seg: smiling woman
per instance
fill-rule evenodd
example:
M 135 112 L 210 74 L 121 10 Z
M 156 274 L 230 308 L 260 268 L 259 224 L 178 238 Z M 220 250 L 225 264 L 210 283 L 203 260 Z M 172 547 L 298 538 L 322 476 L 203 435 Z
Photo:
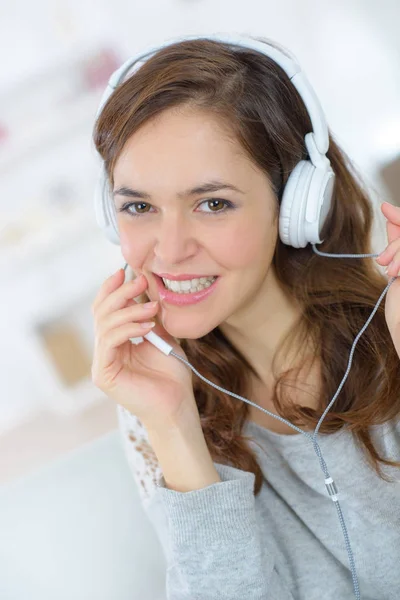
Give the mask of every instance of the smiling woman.
M 304 600 L 312 595 L 330 600 L 352 596 L 353 571 L 346 562 L 348 547 L 338 545 L 336 508 L 317 481 L 321 474 L 313 450 L 294 429 L 271 417 L 257 422 L 254 409 L 225 393 L 223 389 L 252 400 L 305 431 L 315 429 L 347 370 L 351 344 L 370 316 L 387 282 L 371 260 L 329 260 L 315 254 L 310 244 L 288 245 L 279 233 L 279 221 L 285 187 L 299 164 L 309 161 L 313 146 L 304 142 L 315 126 L 291 77 L 271 58 L 253 49 L 206 39 L 184 41 L 162 48 L 116 88 L 103 107 L 94 129 L 94 140 L 113 190 L 122 255 L 133 271 L 143 272 L 147 280 L 146 299 L 159 300 L 159 330 L 177 339 L 190 364 L 202 375 L 191 380 L 203 437 L 220 480 L 186 494 L 170 488 L 161 474 L 149 488 L 147 508 L 159 531 L 169 532 L 165 540 L 168 597 L 220 597 L 221 587 L 226 598 Z M 387 328 L 384 305 L 378 305 L 374 317 L 358 342 L 346 383 L 318 429 L 345 493 L 347 514 L 360 558 L 358 565 L 363 600 L 390 600 L 400 585 L 398 572 L 400 516 L 398 499 L 387 475 L 400 476 L 400 398 L 399 359 Z M 359 174 L 330 134 L 326 157 L 335 175 L 331 208 L 320 233 L 326 253 L 371 254 L 372 204 Z M 168 291 L 161 279 L 197 279 L 218 276 L 208 289 Z M 181 465 L 186 457 L 192 467 L 197 456 L 186 447 L 170 459 Z M 139 464 L 139 448 L 128 443 L 131 465 Z M 170 456 L 175 441 L 167 439 L 163 450 Z M 134 415 L 129 415 L 131 430 L 142 425 Z M 154 439 L 165 438 L 165 428 Z

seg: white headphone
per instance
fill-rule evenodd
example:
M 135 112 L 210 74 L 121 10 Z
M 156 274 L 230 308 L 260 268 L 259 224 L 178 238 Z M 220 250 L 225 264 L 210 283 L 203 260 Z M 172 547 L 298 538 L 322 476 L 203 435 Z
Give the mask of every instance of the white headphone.
M 310 159 L 300 161 L 293 170 L 284 188 L 279 217 L 279 236 L 283 243 L 297 248 L 304 247 L 309 243 L 323 243 L 319 236 L 331 206 L 335 175 L 326 156 L 329 146 L 328 127 L 319 100 L 293 54 L 288 50 L 279 45 L 280 50 L 269 44 L 239 35 L 218 35 L 190 36 L 176 38 L 158 46 L 149 48 L 130 58 L 112 74 L 103 95 L 96 115 L 97 119 L 105 103 L 133 66 L 137 63 L 142 62 L 166 46 L 187 40 L 206 39 L 256 50 L 274 60 L 286 73 L 302 98 L 311 120 L 313 131 L 305 135 L 305 143 Z M 111 243 L 120 245 L 115 209 L 107 175 L 102 161 L 101 171 L 95 190 L 95 211 L 97 223 Z

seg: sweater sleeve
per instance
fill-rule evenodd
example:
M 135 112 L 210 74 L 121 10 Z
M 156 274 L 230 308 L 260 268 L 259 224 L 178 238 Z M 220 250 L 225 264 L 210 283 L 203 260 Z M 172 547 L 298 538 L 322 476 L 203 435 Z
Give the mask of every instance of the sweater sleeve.
M 262 537 L 257 522 L 255 500 L 253 491 L 255 475 L 230 466 L 214 463 L 222 481 L 201 489 L 189 492 L 179 492 L 167 488 L 160 466 L 149 442 L 146 430 L 138 419 L 122 408 L 118 416 L 128 462 L 139 490 L 143 506 L 160 540 L 166 561 L 166 600 L 283 600 L 294 600 L 275 567 L 273 542 Z
M 152 502 L 163 505 L 167 517 L 169 533 L 168 538 L 166 591 L 168 600 L 268 600 L 294 600 L 275 568 L 273 546 L 267 540 L 261 539 L 256 519 L 255 500 L 253 491 L 255 475 L 230 466 L 214 463 L 222 481 L 205 488 L 189 492 L 178 492 L 167 488 L 163 475 L 159 476 L 155 493 L 149 507 L 151 513 Z

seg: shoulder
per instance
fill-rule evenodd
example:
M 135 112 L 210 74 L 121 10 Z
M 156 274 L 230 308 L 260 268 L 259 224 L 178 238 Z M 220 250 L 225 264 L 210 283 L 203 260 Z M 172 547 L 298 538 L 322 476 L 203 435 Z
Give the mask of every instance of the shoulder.
M 381 457 L 390 461 L 400 461 L 400 416 L 398 416 L 382 424 L 374 425 L 370 427 L 371 437 L 375 448 Z M 386 470 L 392 471 L 393 467 L 382 465 L 383 470 L 388 469 Z M 395 473 L 398 478 L 399 474 L 398 468 L 395 468 Z

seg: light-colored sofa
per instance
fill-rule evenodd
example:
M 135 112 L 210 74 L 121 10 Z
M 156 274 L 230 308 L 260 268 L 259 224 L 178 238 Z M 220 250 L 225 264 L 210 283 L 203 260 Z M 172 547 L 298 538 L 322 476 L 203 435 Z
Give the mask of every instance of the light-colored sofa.
M 119 431 L 116 430 L 56 460 L 27 476 L 0 487 L 0 600 L 165 600 L 165 562 L 160 543 L 141 504 L 138 491 L 127 464 Z

